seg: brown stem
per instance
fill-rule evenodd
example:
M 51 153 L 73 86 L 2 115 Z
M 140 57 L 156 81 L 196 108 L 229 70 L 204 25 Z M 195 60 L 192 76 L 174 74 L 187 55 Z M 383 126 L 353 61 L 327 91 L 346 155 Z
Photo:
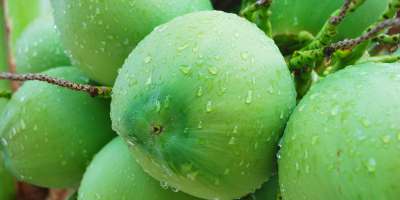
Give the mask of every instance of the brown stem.
M 103 86 L 96 86 L 86 85 L 71 83 L 70 81 L 62 79 L 51 77 L 47 75 L 35 74 L 24 74 L 20 75 L 7 72 L 2 72 L 4 73 L 0 73 L 0 79 L 5 79 L 18 81 L 37 80 L 50 83 L 51 84 L 56 85 L 67 88 L 71 90 L 78 91 L 82 91 L 87 93 L 92 97 L 96 97 L 111 98 L 111 94 L 112 88 Z
M 15 61 L 12 51 L 11 36 L 11 29 L 8 17 L 7 2 L 4 0 L 0 0 L 1 5 L 4 10 L 4 14 L 3 18 L 5 22 L 6 35 L 7 45 L 8 63 L 8 67 L 10 72 L 15 73 L 17 73 Z M 17 91 L 20 86 L 19 82 L 15 81 L 11 81 L 11 86 L 13 91 Z
M 345 0 L 345 2 L 343 6 L 341 7 L 341 11 L 339 15 L 333 17 L 328 21 L 332 24 L 337 25 L 341 23 L 346 16 L 351 4 L 353 0 Z
M 347 49 L 347 48 L 356 46 L 363 43 L 379 34 L 381 31 L 389 27 L 397 25 L 397 26 L 400 25 L 400 19 L 398 18 L 391 20 L 391 19 L 381 22 L 376 26 L 371 29 L 366 33 L 362 36 L 354 39 L 348 40 L 346 39 L 337 43 L 329 45 L 324 48 L 324 54 L 329 56 L 330 55 L 336 51 L 340 49 Z

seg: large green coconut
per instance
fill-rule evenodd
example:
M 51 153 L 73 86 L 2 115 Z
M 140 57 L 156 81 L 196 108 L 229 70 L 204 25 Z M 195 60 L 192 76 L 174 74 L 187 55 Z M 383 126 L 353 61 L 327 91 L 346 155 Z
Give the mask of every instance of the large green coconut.
M 94 158 L 88 167 L 85 173 L 80 187 L 78 193 L 78 200 L 105 199 L 143 200 L 147 199 L 156 200 L 200 200 L 199 198 L 189 195 L 174 189 L 164 188 L 160 185 L 160 181 L 156 180 L 146 173 L 143 170 L 140 165 L 136 163 L 134 158 L 125 145 L 120 137 L 116 137 L 103 148 Z
M 111 123 L 109 117 L 109 100 L 105 99 L 92 98 L 86 93 L 73 91 L 46 83 L 37 81 L 28 81 L 15 92 L 5 108 L 1 117 L 0 128 L 1 147 L 6 165 L 11 174 L 21 181 L 28 182 L 40 186 L 54 188 L 74 188 L 78 187 L 83 174 L 92 157 L 96 153 L 110 140 L 115 136 L 111 128 Z M 41 73 L 55 77 L 69 80 L 76 83 L 88 84 L 90 80 L 75 67 L 58 67 Z
M 130 55 L 121 70 L 114 86 L 111 108 L 111 117 L 114 129 L 120 134 L 132 153 L 144 170 L 157 179 L 187 193 L 206 199 L 232 199 L 242 197 L 260 187 L 276 169 L 276 153 L 278 149 L 277 143 L 282 134 L 285 125 L 295 105 L 296 96 L 293 79 L 279 50 L 269 38 L 253 24 L 238 16 L 217 11 L 205 11 L 184 15 L 158 27 L 141 42 Z
M 125 60 L 137 44 L 157 26 L 167 22 L 177 16 L 192 12 L 213 9 L 210 0 L 180 0 L 168 1 L 152 0 L 140 1 L 124 0 L 120 1 L 110 0 L 95 1 L 91 0 L 51 0 L 52 7 L 54 11 L 55 23 L 60 33 L 61 42 L 71 58 L 72 64 L 77 66 L 92 79 L 104 85 L 112 86 L 117 76 L 117 71 L 123 64 Z
M 17 41 L 14 47 L 15 62 L 19 73 L 21 74 L 32 73 L 37 73 L 59 66 L 67 66 L 71 65 L 69 59 L 64 52 L 65 51 L 61 44 L 59 36 L 58 36 L 54 27 L 54 20 L 51 12 L 48 13 L 38 18 L 27 26 Z
M 400 64 L 367 63 L 362 65 L 349 67 L 329 76 L 314 86 L 300 102 L 287 125 L 282 141 L 282 147 L 278 155 L 280 188 L 283 199 L 398 199 L 400 195 L 399 181 L 400 173 Z

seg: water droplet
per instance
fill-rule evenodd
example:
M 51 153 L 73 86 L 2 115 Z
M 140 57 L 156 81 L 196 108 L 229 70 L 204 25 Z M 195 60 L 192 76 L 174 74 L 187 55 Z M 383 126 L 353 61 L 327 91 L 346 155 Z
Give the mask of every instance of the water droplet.
M 200 130 L 203 126 L 202 121 L 199 121 L 198 123 L 198 127 Z
M 158 100 L 157 99 L 155 104 L 156 112 L 159 112 L 160 110 L 160 101 Z
M 300 106 L 299 109 L 300 112 L 303 110 L 306 105 L 305 103 L 304 105 Z
M 243 59 L 246 60 L 247 60 L 249 56 L 248 57 L 248 52 L 246 51 L 242 52 L 240 53 L 242 54 L 240 54 Z
M 146 85 L 152 84 L 151 83 L 151 77 L 152 79 L 151 73 L 150 75 L 146 81 Z
M 197 95 L 200 97 L 201 95 L 202 97 L 203 92 L 202 87 L 199 87 Z
M 169 187 L 169 186 L 166 182 L 160 181 L 160 186 L 164 189 L 168 189 Z
M 364 160 L 363 163 L 367 168 L 368 171 L 370 172 L 374 172 L 376 169 L 376 162 L 374 158 L 369 158 L 368 160 Z
M 212 108 L 212 102 L 210 101 L 208 101 L 206 105 L 206 108 L 207 112 L 211 112 Z
M 211 73 L 215 75 L 216 74 L 219 72 L 219 69 L 213 66 L 211 66 L 206 69 Z
M 246 99 L 246 103 L 251 103 L 253 97 L 252 96 L 253 91 L 251 90 L 250 89 L 247 93 Z
M 319 95 L 319 93 L 315 93 L 311 95 L 310 98 L 313 99 Z
M 217 177 L 214 179 L 214 185 L 220 185 L 220 182 L 221 178 Z M 217 197 L 217 199 L 218 199 L 218 198 Z
M 170 187 L 173 192 L 178 192 L 179 190 L 179 189 L 172 187 Z
M 396 81 L 400 81 L 400 74 L 398 75 L 390 76 L 391 80 L 398 82 Z
M 368 117 L 362 117 L 361 119 L 361 123 L 366 127 L 370 127 L 372 123 L 369 119 Z
M 234 33 L 234 37 L 237 38 L 240 36 L 239 32 L 235 30 Z
M 311 143 L 314 147 L 319 137 L 319 135 L 314 135 L 311 140 Z
M 391 139 L 391 135 L 383 135 L 381 138 L 384 143 L 389 143 Z
M 182 46 L 180 47 L 178 47 L 179 52 L 180 51 L 185 49 L 190 46 L 186 43 Z
M 165 102 L 164 107 L 167 107 L 165 108 L 169 107 L 170 102 L 172 97 L 169 95 L 167 97 L 166 95 L 166 99 Z
M 191 70 L 191 65 L 187 66 L 186 65 L 182 65 L 178 68 L 185 74 L 188 74 Z
M 151 58 L 150 52 L 148 55 L 147 53 L 147 56 L 145 58 L 145 62 L 146 64 L 150 62 Z
M 1 140 L 2 141 L 2 145 L 6 147 L 8 146 L 8 144 L 5 138 L 3 136 Z
M 331 114 L 333 115 L 337 115 L 339 111 L 339 105 L 335 105 L 331 110 Z

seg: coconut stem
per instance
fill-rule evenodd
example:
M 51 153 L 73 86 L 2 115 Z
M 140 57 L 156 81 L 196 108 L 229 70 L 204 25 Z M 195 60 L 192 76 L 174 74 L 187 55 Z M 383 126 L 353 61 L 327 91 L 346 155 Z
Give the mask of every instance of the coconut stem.
M 396 14 L 400 9 L 400 0 L 392 0 L 388 5 L 385 10 L 380 16 L 377 21 L 378 22 L 380 22 L 385 21 L 385 20 L 394 18 Z
M 338 50 L 343 49 L 347 49 L 362 44 L 371 39 L 377 35 L 382 31 L 387 28 L 396 25 L 400 25 L 400 19 L 394 19 L 392 20 L 388 20 L 381 22 L 376 26 L 371 29 L 366 33 L 362 36 L 354 39 L 341 41 L 337 43 L 332 44 L 323 48 L 301 52 L 296 52 L 293 57 L 288 63 L 288 66 L 291 71 L 301 68 L 305 66 L 309 63 L 326 58 L 330 60 L 331 55 Z
M 357 46 L 351 50 L 351 54 L 346 57 L 347 58 L 341 59 L 333 66 L 331 73 L 333 73 L 340 70 L 341 69 L 345 68 L 346 66 L 355 64 L 364 54 L 368 47 L 371 41 L 371 39 L 367 39 L 362 45 Z M 398 11 L 400 10 L 400 0 L 392 0 L 388 5 L 384 12 L 382 13 L 376 22 L 365 30 L 362 34 L 367 34 L 376 27 L 381 25 L 381 23 L 388 19 L 393 19 Z
M 260 29 L 264 31 L 268 37 L 272 38 L 272 29 L 271 24 L 269 18 L 271 14 L 271 11 L 269 10 L 270 6 L 273 1 L 269 0 L 258 0 L 258 1 L 246 7 L 243 11 L 243 17 L 252 22 L 253 21 L 252 17 L 254 12 L 258 11 L 260 22 Z M 262 10 L 259 9 L 262 8 Z
M 316 40 L 309 45 L 303 48 L 303 50 L 308 50 L 321 48 L 325 46 L 330 45 L 333 37 L 337 34 L 338 30 L 340 24 L 343 20 L 348 14 L 353 12 L 367 0 L 360 0 L 356 1 L 352 0 L 345 0 L 345 1 L 342 7 L 334 12 L 331 17 L 325 24 L 315 39 Z
M 0 79 L 5 79 L 18 81 L 37 80 L 50 83 L 51 84 L 56 85 L 76 91 L 82 91 L 87 93 L 92 97 L 112 98 L 111 97 L 111 93 L 112 89 L 111 87 L 86 85 L 71 83 L 70 81 L 62 79 L 51 77 L 47 75 L 35 74 L 21 74 L 23 75 L 8 73 L 10 72 L 2 72 L 4 73 L 0 73 Z
M 381 45 L 385 45 L 390 46 L 389 51 L 389 53 L 392 53 L 397 50 L 399 41 L 400 39 L 400 34 L 396 34 L 389 36 L 385 34 L 380 34 L 371 40 L 374 42 L 378 42 Z
M 0 98 L 3 98 L 10 99 L 13 93 L 13 91 L 9 90 L 0 90 Z

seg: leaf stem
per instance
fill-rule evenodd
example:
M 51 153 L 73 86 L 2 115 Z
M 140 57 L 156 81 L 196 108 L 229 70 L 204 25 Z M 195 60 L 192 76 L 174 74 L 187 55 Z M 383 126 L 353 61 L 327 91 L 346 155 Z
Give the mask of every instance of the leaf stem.
M 111 98 L 111 93 L 112 89 L 111 87 L 101 86 L 96 86 L 86 85 L 71 83 L 70 81 L 62 79 L 51 77 L 47 75 L 35 74 L 21 74 L 23 75 L 9 73 L 7 72 L 2 72 L 4 73 L 0 73 L 0 79 L 5 79 L 18 81 L 37 80 L 50 83 L 51 84 L 56 85 L 67 88 L 71 90 L 78 91 L 82 91 L 87 93 L 92 97 Z

